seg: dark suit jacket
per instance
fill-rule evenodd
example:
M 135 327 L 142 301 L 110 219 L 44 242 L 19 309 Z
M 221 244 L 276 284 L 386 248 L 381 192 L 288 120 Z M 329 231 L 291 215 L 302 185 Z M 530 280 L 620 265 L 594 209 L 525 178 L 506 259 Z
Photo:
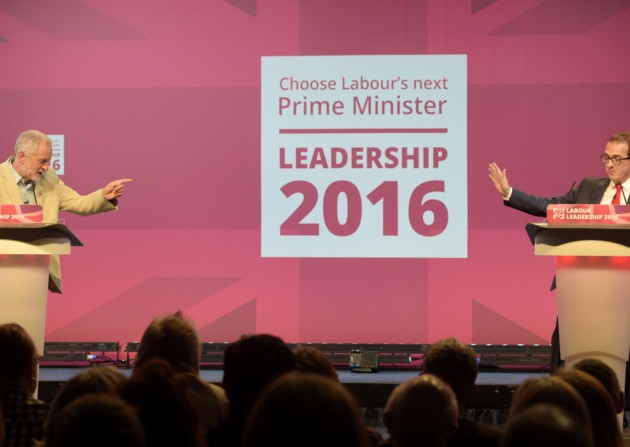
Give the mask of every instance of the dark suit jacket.
M 547 206 L 551 204 L 599 204 L 610 182 L 610 178 L 584 178 L 577 187 L 572 189 L 564 195 L 548 198 L 532 195 L 513 188 L 512 193 L 509 200 L 504 200 L 504 205 L 508 206 L 533 215 L 546 218 Z M 555 277 L 554 278 L 550 290 L 556 289 Z
M 599 204 L 605 191 L 610 183 L 609 178 L 584 178 L 577 187 L 572 189 L 564 195 L 548 198 L 531 195 L 513 188 L 510 199 L 504 201 L 504 205 L 511 207 L 535 216 L 546 217 L 547 206 L 551 204 Z

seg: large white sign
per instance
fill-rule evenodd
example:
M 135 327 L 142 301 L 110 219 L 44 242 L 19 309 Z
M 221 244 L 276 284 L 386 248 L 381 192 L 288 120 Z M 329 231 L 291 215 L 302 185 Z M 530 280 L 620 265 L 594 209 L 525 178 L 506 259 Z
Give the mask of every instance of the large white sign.
M 462 55 L 421 56 L 346 56 L 262 57 L 261 114 L 262 257 L 467 257 L 467 98 L 466 57 Z

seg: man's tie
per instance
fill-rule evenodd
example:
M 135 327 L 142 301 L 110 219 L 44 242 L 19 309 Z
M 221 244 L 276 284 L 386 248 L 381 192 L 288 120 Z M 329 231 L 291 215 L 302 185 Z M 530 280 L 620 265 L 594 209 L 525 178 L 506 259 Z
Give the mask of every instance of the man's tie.
M 616 205 L 620 204 L 621 190 L 621 184 L 617 184 L 615 185 L 616 189 L 616 192 L 612 200 L 612 204 L 615 205 Z

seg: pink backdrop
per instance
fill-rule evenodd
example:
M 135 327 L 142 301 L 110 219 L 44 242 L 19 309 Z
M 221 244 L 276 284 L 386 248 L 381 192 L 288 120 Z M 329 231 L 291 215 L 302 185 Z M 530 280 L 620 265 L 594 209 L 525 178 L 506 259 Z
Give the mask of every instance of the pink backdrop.
M 630 61 L 626 55 L 630 36 L 630 4 L 625 0 L 471 0 L 264 0 L 136 0 L 61 0 L 57 1 L 3 0 L 0 4 L 0 147 L 7 158 L 20 131 L 31 128 L 65 136 L 65 182 L 85 194 L 116 178 L 133 177 L 118 212 L 86 218 L 67 214 L 61 216 L 85 245 L 63 259 L 64 295 L 50 294 L 46 341 L 136 341 L 154 316 L 181 309 L 198 324 L 204 341 L 231 341 L 243 333 L 272 332 L 291 342 L 429 343 L 449 335 L 474 343 L 547 343 L 556 317 L 555 295 L 548 291 L 553 275 L 553 260 L 535 257 L 523 225 L 537 219 L 504 207 L 486 174 L 491 160 L 507 168 L 513 185 L 540 195 L 564 194 L 576 179 L 605 174 L 598 157 L 611 133 L 630 130 Z M 469 258 L 463 259 L 274 259 L 260 258 L 260 57 L 271 55 L 344 55 L 348 54 L 466 54 L 468 59 L 468 196 L 469 218 Z

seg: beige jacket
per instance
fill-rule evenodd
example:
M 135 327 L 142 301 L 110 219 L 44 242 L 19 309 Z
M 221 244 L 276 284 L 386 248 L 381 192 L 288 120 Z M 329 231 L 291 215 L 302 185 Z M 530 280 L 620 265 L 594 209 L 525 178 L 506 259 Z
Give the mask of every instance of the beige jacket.
M 43 207 L 43 219 L 45 223 L 57 223 L 60 210 L 66 211 L 80 215 L 88 215 L 117 210 L 117 201 L 108 201 L 103 198 L 101 189 L 84 196 L 65 185 L 51 167 L 36 183 L 34 191 L 37 203 Z M 17 184 L 9 165 L 11 158 L 0 164 L 0 204 L 22 204 Z M 49 289 L 54 292 L 61 293 L 61 274 L 58 256 L 51 256 Z

